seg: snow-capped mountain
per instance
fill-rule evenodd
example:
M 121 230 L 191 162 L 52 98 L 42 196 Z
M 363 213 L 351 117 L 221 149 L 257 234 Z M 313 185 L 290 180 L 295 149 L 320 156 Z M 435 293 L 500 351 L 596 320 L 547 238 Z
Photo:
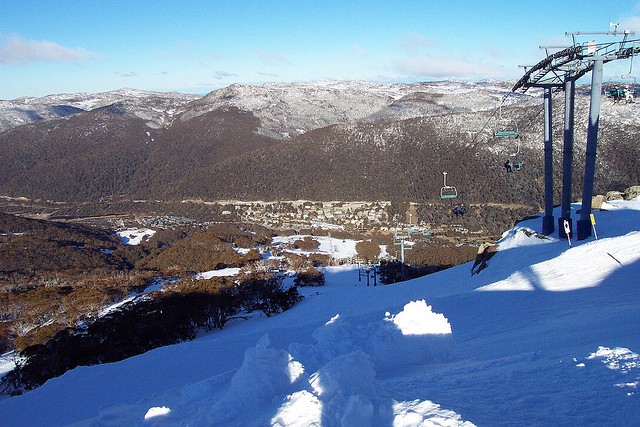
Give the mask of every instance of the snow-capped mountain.
M 134 89 L 124 88 L 119 90 L 97 93 L 59 94 L 49 95 L 41 98 L 25 97 L 12 100 L 0 100 L 0 132 L 10 128 L 37 121 L 43 121 L 65 117 L 76 114 L 119 103 L 126 106 L 129 111 L 135 116 L 144 119 L 150 128 L 155 129 L 168 126 L 176 115 L 182 112 L 188 103 L 200 97 L 198 95 L 184 94 L 173 92 L 168 93 L 144 91 Z
M 312 130 L 335 124 L 362 123 L 372 123 L 459 112 L 480 111 L 495 108 L 509 91 L 508 84 L 499 82 L 440 82 L 405 84 L 390 84 L 361 81 L 322 81 L 310 83 L 271 83 L 258 86 L 236 84 L 212 92 L 191 104 L 181 119 L 186 120 L 211 111 L 232 107 L 251 112 L 262 121 L 259 132 L 274 138 L 290 138 Z M 514 95 L 506 104 L 531 101 L 531 97 L 527 95 Z
M 233 107 L 255 114 L 261 121 L 260 132 L 268 136 L 278 138 L 289 138 L 313 129 L 339 123 L 372 122 L 397 120 L 455 112 L 481 111 L 496 108 L 510 89 L 508 82 L 489 81 L 475 82 L 455 82 L 451 81 L 407 84 L 390 84 L 361 81 L 321 81 L 304 83 L 269 83 L 258 86 L 236 84 L 213 91 L 203 97 L 189 94 L 154 92 L 124 88 L 114 91 L 91 94 L 87 93 L 51 95 L 40 98 L 21 98 L 0 102 L 0 131 L 31 122 L 59 118 L 115 104 L 122 104 L 134 116 L 145 119 L 150 127 L 155 129 L 168 126 L 178 114 L 185 121 L 215 110 Z M 505 105 L 532 100 L 530 95 L 514 94 Z
M 397 197 L 407 200 L 430 200 L 442 186 L 442 171 L 449 171 L 451 181 L 467 188 L 469 200 L 540 205 L 543 130 L 542 97 L 534 89 L 525 94 L 511 93 L 511 83 L 498 81 L 392 84 L 356 81 L 325 81 L 309 83 L 274 83 L 257 86 L 231 85 L 203 96 L 123 90 L 98 94 L 62 95 L 0 102 L 0 122 L 5 128 L 0 135 L 6 165 L 0 172 L 0 194 L 57 200 L 91 200 L 117 195 L 179 199 L 192 198 L 238 199 L 387 200 Z M 602 188 L 619 188 L 640 182 L 636 161 L 640 149 L 635 137 L 640 127 L 640 103 L 625 104 L 602 100 L 597 183 Z M 581 86 L 576 94 L 575 131 L 575 163 L 582 164 L 587 129 L 589 94 Z M 554 158 L 559 165 L 563 133 L 563 99 L 561 91 L 554 96 L 554 143 L 558 153 Z M 502 164 L 516 156 L 532 174 L 519 174 L 519 180 L 504 181 Z M 496 130 L 519 130 L 519 140 L 495 138 Z

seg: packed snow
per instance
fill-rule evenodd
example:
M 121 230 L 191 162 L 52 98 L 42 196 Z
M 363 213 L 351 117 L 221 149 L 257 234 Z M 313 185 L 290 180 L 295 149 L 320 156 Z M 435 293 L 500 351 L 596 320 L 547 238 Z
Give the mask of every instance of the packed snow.
M 230 267 L 216 270 L 212 270 L 200 273 L 196 275 L 196 279 L 210 279 L 214 277 L 236 276 L 240 273 L 240 268 Z
M 300 289 L 305 298 L 291 310 L 273 317 L 256 316 L 230 323 L 224 330 L 202 335 L 196 340 L 160 348 L 120 362 L 75 369 L 21 396 L 0 399 L 0 424 L 15 426 L 97 425 L 246 426 L 425 426 L 640 425 L 639 362 L 640 330 L 640 200 L 614 202 L 604 211 L 595 211 L 598 237 L 573 242 L 535 234 L 541 228 L 541 217 L 525 221 L 503 234 L 498 251 L 478 274 L 471 275 L 471 263 L 403 283 L 369 287 L 358 282 L 355 266 L 326 267 L 326 286 Z
M 11 371 L 15 366 L 15 353 L 13 352 L 10 352 L 0 355 L 0 377 L 7 372 Z
M 313 251 L 315 253 L 331 255 L 333 259 L 345 259 L 354 257 L 357 253 L 356 248 L 357 241 L 352 239 L 340 239 L 327 236 L 293 235 L 289 236 L 276 236 L 272 239 L 274 244 L 292 244 L 297 240 L 301 240 L 307 237 L 309 237 L 318 242 L 318 248 Z M 309 254 L 311 252 L 298 249 L 287 249 L 288 251 L 296 253 Z
M 139 245 L 144 241 L 148 241 L 156 232 L 155 230 L 149 229 L 144 228 L 144 229 L 134 227 L 119 231 L 116 233 L 120 238 L 121 242 L 126 245 Z

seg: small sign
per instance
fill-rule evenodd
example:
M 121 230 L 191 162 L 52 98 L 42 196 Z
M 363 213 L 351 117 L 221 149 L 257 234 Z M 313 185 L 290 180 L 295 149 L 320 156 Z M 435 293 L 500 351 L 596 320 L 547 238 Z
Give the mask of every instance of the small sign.
M 571 241 L 570 229 L 570 225 L 568 220 L 564 220 L 563 224 L 564 228 L 568 241 L 568 243 L 570 247 L 572 246 Z
M 595 54 L 596 52 L 596 48 L 597 46 L 595 41 L 593 40 L 588 42 L 588 53 L 591 54 Z
M 596 228 L 596 223 L 594 215 L 591 212 L 590 216 L 592 227 L 596 241 L 598 238 Z

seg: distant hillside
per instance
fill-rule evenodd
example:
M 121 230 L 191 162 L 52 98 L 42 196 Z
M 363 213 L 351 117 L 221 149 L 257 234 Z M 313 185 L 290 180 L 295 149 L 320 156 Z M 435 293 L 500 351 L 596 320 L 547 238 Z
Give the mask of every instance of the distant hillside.
M 130 192 L 130 181 L 138 168 L 148 159 L 150 132 L 143 119 L 124 115 L 122 105 L 115 104 L 63 119 L 33 123 L 11 129 L 0 134 L 0 144 L 3 154 L 3 166 L 0 171 L 0 192 L 5 194 L 57 200 L 74 200 L 93 201 L 105 196 Z
M 365 82 L 322 82 L 298 84 L 275 84 L 259 86 L 234 85 L 194 100 L 179 94 L 147 94 L 136 91 L 105 95 L 103 102 L 92 101 L 99 107 L 60 118 L 38 120 L 0 132 L 3 166 L 0 170 L 0 194 L 35 199 L 97 203 L 101 200 L 125 197 L 142 199 L 181 200 L 187 198 L 275 200 L 311 199 L 316 200 L 385 200 L 438 201 L 443 171 L 448 171 L 448 184 L 458 188 L 469 202 L 514 203 L 540 207 L 543 193 L 541 99 L 537 94 L 508 96 L 499 114 L 496 108 L 509 92 L 509 83 L 488 82 L 470 83 L 443 82 L 389 85 Z M 603 100 L 595 191 L 629 186 L 640 182 L 640 145 L 636 142 L 640 129 L 639 105 L 614 105 Z M 589 98 L 581 91 L 576 98 L 576 123 L 574 161 L 574 197 L 580 195 Z M 562 96 L 554 100 L 554 153 L 556 182 L 560 183 L 563 127 Z M 492 132 L 518 126 L 522 136 L 521 142 L 494 139 Z M 502 166 L 506 159 L 525 161 L 522 172 L 508 174 Z M 118 102 L 104 105 L 110 99 Z
M 57 94 L 47 96 L 40 98 L 25 97 L 12 100 L 0 100 L 0 131 L 34 122 L 47 121 L 65 117 L 118 103 L 128 104 L 135 109 L 135 115 L 145 120 L 150 128 L 166 127 L 170 124 L 175 116 L 183 111 L 186 104 L 201 97 L 197 95 L 174 93 L 153 92 L 124 88 L 119 90 L 99 93 Z
M 0 277 L 14 273 L 30 275 L 36 272 L 99 269 L 106 269 L 123 267 L 126 263 L 121 253 L 113 254 L 114 250 L 119 246 L 119 240 L 110 232 L 78 225 L 39 220 L 29 219 L 7 214 L 0 213 Z

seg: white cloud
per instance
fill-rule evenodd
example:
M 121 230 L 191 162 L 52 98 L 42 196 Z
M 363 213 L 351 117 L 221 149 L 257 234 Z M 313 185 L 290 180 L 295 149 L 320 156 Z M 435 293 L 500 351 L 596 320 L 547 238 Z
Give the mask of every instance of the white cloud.
M 259 58 L 265 63 L 270 65 L 285 64 L 290 64 L 290 62 L 281 54 L 277 52 L 268 52 L 261 49 L 254 49 Z
M 238 75 L 234 73 L 226 72 L 228 71 L 219 70 L 217 71 L 215 71 L 214 76 L 215 74 L 215 78 L 219 80 L 231 77 L 238 77 Z
M 219 61 L 223 61 L 232 59 L 233 58 L 229 55 L 224 53 L 218 52 L 212 52 L 210 55 L 210 57 L 214 60 Z
M 619 31 L 627 30 L 634 31 L 639 34 L 640 30 L 640 16 L 633 16 L 627 17 L 621 19 L 619 23 L 620 24 L 618 28 Z
M 82 63 L 89 60 L 100 59 L 102 56 L 86 50 L 82 48 L 69 48 L 50 41 L 42 41 L 30 40 L 17 36 L 11 36 L 4 41 L 0 46 L 0 63 L 21 63 L 37 61 L 65 62 L 74 63 Z
M 399 61 L 396 65 L 397 70 L 404 75 L 408 77 L 419 78 L 460 78 L 483 77 L 499 77 L 502 73 L 499 68 L 494 66 L 476 63 L 459 58 L 443 56 L 415 56 Z
M 366 59 L 371 58 L 371 53 L 361 46 L 356 44 L 352 46 L 352 51 L 355 56 Z
M 411 33 L 406 34 L 400 45 L 403 50 L 410 51 L 415 51 L 434 46 L 434 41 L 427 39 L 418 33 L 414 32 L 409 32 Z

